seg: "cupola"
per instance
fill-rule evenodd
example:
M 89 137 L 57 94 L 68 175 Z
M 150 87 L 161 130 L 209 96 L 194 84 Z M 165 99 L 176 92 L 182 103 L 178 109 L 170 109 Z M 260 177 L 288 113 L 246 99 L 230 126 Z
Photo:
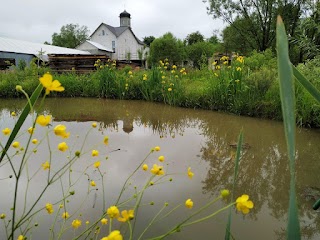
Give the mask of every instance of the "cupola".
M 131 27 L 130 18 L 131 20 L 131 15 L 125 10 L 121 13 L 120 14 L 120 27 Z

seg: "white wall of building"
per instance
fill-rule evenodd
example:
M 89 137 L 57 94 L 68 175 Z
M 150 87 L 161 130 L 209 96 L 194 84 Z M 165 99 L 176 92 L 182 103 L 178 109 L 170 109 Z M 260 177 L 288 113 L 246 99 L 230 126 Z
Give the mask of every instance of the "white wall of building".
M 130 51 L 130 60 L 139 60 L 138 54 L 138 50 L 141 49 L 143 50 L 143 45 L 139 44 L 134 36 L 130 30 L 131 29 L 127 29 L 118 37 L 116 45 L 116 58 L 119 60 L 125 60 L 127 59 L 127 55 Z
M 90 40 L 94 42 L 96 42 L 104 46 L 108 49 L 112 49 L 112 41 L 115 41 L 116 47 L 117 45 L 117 39 L 115 35 L 104 25 L 101 25 L 96 31 L 93 36 L 92 36 Z M 104 34 L 103 36 L 103 32 L 104 30 Z

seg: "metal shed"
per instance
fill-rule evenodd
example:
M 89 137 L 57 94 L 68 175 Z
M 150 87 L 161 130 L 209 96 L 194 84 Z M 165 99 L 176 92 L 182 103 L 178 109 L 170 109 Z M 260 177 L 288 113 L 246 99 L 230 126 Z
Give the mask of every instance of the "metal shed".
M 48 60 L 48 54 L 68 54 L 87 55 L 91 54 L 87 51 L 83 51 L 75 49 L 66 48 L 49 45 L 30 42 L 18 40 L 2 37 L 0 37 L 0 69 L 5 67 L 11 64 L 17 65 L 21 61 L 25 61 L 28 65 L 33 58 L 36 57 L 45 62 L 49 61 Z

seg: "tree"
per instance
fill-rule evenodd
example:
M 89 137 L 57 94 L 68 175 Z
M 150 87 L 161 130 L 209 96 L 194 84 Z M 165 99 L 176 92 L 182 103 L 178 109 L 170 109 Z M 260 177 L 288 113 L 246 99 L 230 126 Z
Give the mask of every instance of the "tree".
M 186 48 L 187 55 L 189 60 L 190 60 L 193 62 L 193 66 L 197 68 L 200 68 L 202 63 L 202 58 L 204 58 L 207 65 L 207 59 L 213 55 L 213 54 L 216 50 L 217 45 L 213 44 L 209 42 L 203 42 L 205 41 L 201 42 L 198 42 L 191 45 L 188 45 Z
M 59 35 L 58 33 L 54 33 L 52 36 L 52 45 L 63 47 L 72 48 L 74 48 L 87 39 L 89 35 L 89 31 L 86 26 L 81 26 L 81 27 L 77 24 L 68 24 L 66 25 L 61 27 Z
M 143 38 L 143 43 L 147 45 L 148 46 L 152 45 L 151 44 L 155 39 L 155 37 L 153 36 L 147 36 Z
M 217 35 L 215 34 L 214 34 L 208 39 L 207 40 L 207 41 L 213 44 L 219 44 L 220 42 L 220 41 Z
M 246 55 L 255 49 L 259 49 L 259 48 L 256 44 L 256 43 L 253 39 L 249 39 L 244 41 L 243 36 L 243 35 L 238 32 L 237 29 L 242 28 L 240 29 L 245 29 L 245 31 L 249 31 L 248 27 L 247 20 L 242 18 L 238 18 L 238 19 L 224 29 L 223 28 L 222 34 L 223 42 L 222 44 L 223 52 L 227 53 L 236 52 L 243 55 Z
M 183 42 L 180 40 L 174 37 L 172 33 L 166 33 L 161 37 L 154 40 L 150 46 L 150 60 L 152 64 L 156 64 L 157 63 L 161 60 L 163 60 L 167 58 L 171 63 L 178 63 L 184 60 L 186 57 L 184 46 Z
M 198 42 L 203 42 L 204 40 L 204 36 L 198 31 L 195 32 L 188 35 L 187 36 L 184 41 L 187 44 L 185 45 L 190 45 L 194 44 Z
M 250 42 L 252 49 L 255 46 L 258 50 L 263 51 L 274 45 L 275 35 L 276 18 L 278 14 L 282 16 L 288 33 L 292 36 L 295 34 L 298 21 L 305 8 L 306 10 L 308 0 L 288 0 L 284 1 L 274 0 L 254 0 L 256 1 L 248 0 L 203 0 L 209 3 L 208 12 L 210 14 L 215 18 L 221 18 L 230 24 L 234 23 L 234 21 L 240 18 L 246 22 L 246 25 L 234 26 L 237 32 L 242 36 L 243 40 Z

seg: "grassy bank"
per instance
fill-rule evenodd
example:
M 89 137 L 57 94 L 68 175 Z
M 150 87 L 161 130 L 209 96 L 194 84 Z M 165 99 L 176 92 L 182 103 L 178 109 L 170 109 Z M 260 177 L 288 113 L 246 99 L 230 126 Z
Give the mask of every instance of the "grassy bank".
M 148 70 L 133 70 L 129 67 L 119 70 L 110 62 L 108 65 L 101 66 L 97 62 L 97 72 L 85 75 L 78 75 L 74 73 L 62 74 L 54 74 L 54 78 L 59 80 L 66 90 L 58 96 L 69 97 L 102 97 L 118 99 L 135 99 L 159 102 L 176 106 L 205 109 L 229 112 L 234 114 L 260 117 L 279 120 L 282 118 L 277 73 L 276 60 L 270 51 L 262 53 L 255 53 L 251 56 L 246 58 L 236 57 L 230 65 L 227 58 L 220 59 L 219 63 L 214 63 L 211 70 L 206 66 L 199 70 L 177 67 L 166 61 L 160 62 L 158 66 Z M 37 85 L 39 76 L 50 69 L 31 67 L 21 70 L 16 70 L 0 73 L 0 97 L 24 97 L 14 90 L 17 84 L 21 85 L 30 94 Z M 297 124 L 310 127 L 320 127 L 320 107 L 301 86 L 297 85 L 296 89 L 297 109 Z M 318 76 L 320 76 L 320 59 L 315 59 L 297 67 L 316 87 L 320 88 Z

